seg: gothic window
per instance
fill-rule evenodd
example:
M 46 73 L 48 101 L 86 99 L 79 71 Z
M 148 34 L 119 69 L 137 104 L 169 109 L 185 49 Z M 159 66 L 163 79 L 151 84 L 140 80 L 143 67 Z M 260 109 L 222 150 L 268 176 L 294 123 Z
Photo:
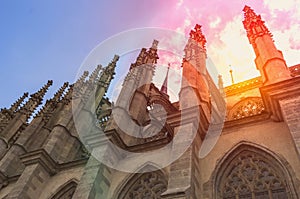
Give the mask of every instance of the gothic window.
M 252 98 L 247 98 L 239 102 L 233 106 L 228 115 L 228 120 L 234 120 L 243 118 L 255 115 L 261 114 L 264 109 L 264 106 L 261 98 L 257 97 L 250 97 Z
M 72 199 L 72 197 L 75 191 L 77 184 L 76 182 L 72 181 L 68 183 L 57 191 L 57 193 L 50 198 L 52 199 Z
M 166 191 L 167 187 L 167 182 L 164 176 L 159 172 L 150 172 L 142 174 L 140 176 L 136 178 L 134 177 L 126 186 L 121 192 L 119 197 L 117 198 L 122 199 L 153 199 L 153 198 L 157 199 L 161 198 L 161 194 Z M 140 174 L 135 174 L 138 175 Z
M 260 154 L 252 151 L 245 150 L 229 160 L 228 165 L 224 165 L 223 174 L 220 174 L 222 177 L 217 180 L 217 198 L 230 199 L 285 199 L 290 198 L 288 195 L 287 180 L 284 175 L 278 164 L 274 159 L 267 158 Z

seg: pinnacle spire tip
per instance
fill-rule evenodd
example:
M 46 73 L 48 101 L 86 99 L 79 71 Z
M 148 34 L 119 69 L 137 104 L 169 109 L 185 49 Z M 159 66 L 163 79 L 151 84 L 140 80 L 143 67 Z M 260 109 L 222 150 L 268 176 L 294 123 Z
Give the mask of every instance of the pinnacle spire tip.
M 159 41 L 155 39 L 154 39 L 152 43 L 152 47 L 151 48 L 157 49 L 157 48 Z
M 194 30 L 191 30 L 189 36 L 190 34 L 190 38 L 197 42 L 202 48 L 205 48 L 206 40 L 206 39 L 203 33 L 202 32 L 201 27 L 202 29 L 202 26 L 198 24 L 196 24 L 194 28 Z

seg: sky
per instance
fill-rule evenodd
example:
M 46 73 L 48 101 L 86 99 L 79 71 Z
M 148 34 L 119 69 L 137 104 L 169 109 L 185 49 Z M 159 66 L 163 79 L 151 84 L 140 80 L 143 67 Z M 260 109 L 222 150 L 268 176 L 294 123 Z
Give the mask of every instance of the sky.
M 208 66 L 216 67 L 218 73 L 222 75 L 226 86 L 230 84 L 229 70 L 231 65 L 235 81 L 239 82 L 259 75 L 254 63 L 255 56 L 252 48 L 248 41 L 242 24 L 243 16 L 242 10 L 245 5 L 249 5 L 266 21 L 266 25 L 274 36 L 275 44 L 282 52 L 289 66 L 300 63 L 300 33 L 300 0 L 234 0 L 230 1 L 218 0 L 205 1 L 201 0 L 172 0 L 168 1 L 154 0 L 141 1 L 137 0 L 112 0 L 108 1 L 94 0 L 53 0 L 49 1 L 29 0 L 25 1 L 4 0 L 0 1 L 0 64 L 1 68 L 0 79 L 0 108 L 8 107 L 25 92 L 33 93 L 50 79 L 55 82 L 46 97 L 50 97 L 65 81 L 74 82 L 80 70 L 85 67 L 94 67 L 92 66 L 84 66 L 86 59 L 93 49 L 101 47 L 104 42 L 125 31 L 153 27 L 175 31 L 188 37 L 188 33 L 198 22 L 201 26 L 207 41 Z M 180 84 L 180 56 L 171 54 L 160 58 L 154 80 L 159 87 L 163 81 L 167 63 L 171 61 L 172 67 L 170 74 L 170 85 L 179 88 Z M 117 74 L 108 95 L 112 95 L 114 88 L 121 84 L 121 79 L 128 70 L 130 62 L 134 62 L 138 50 L 136 49 L 122 55 L 117 67 Z M 94 60 L 105 67 L 122 46 L 131 45 L 133 41 L 124 39 L 119 41 L 108 50 L 106 55 L 99 56 Z M 151 46 L 151 39 L 145 41 L 147 47 Z M 177 89 L 170 89 L 176 95 Z

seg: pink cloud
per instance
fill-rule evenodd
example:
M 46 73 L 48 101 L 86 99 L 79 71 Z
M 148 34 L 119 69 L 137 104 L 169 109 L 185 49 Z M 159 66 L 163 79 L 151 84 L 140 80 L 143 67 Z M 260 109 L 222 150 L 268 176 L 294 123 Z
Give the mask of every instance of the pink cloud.
M 202 25 L 202 29 L 207 39 L 208 45 L 213 42 L 221 44 L 219 40 L 220 32 L 226 27 L 227 23 L 232 21 L 236 16 L 243 16 L 242 10 L 245 5 L 249 5 L 258 13 L 264 13 L 263 17 L 267 20 L 271 18 L 271 14 L 269 9 L 262 1 L 244 0 L 246 1 L 234 0 L 229 2 L 222 0 L 213 0 L 209 1 L 199 0 L 190 0 L 188 1 L 180 1 L 171 3 L 162 1 L 160 11 L 154 17 L 153 15 L 152 24 L 161 27 L 169 28 L 174 30 L 179 28 L 181 30 L 187 35 L 192 28 L 198 23 L 198 24 Z M 214 23 L 218 19 L 221 21 L 216 25 L 211 27 L 210 24 Z M 188 26 L 186 25 L 188 20 L 190 22 Z
M 202 25 L 202 31 L 206 38 L 207 42 L 208 56 L 213 56 L 214 62 L 219 66 L 226 65 L 229 61 L 230 64 L 239 66 L 242 64 L 235 59 L 235 55 L 230 56 L 231 52 L 221 54 L 222 50 L 227 49 L 234 48 L 232 44 L 236 43 L 238 44 L 242 40 L 246 40 L 246 32 L 243 28 L 242 21 L 244 13 L 242 11 L 245 5 L 250 6 L 256 13 L 261 15 L 271 33 L 275 33 L 279 31 L 288 31 L 294 29 L 295 25 L 299 23 L 295 9 L 282 9 L 278 10 L 261 0 L 231 0 L 233 1 L 215 0 L 208 1 L 200 0 L 180 0 L 176 1 L 162 1 L 162 6 L 158 8 L 160 10 L 154 14 L 151 20 L 151 24 L 158 27 L 168 28 L 182 32 L 188 37 L 190 30 L 194 28 L 195 24 L 199 24 Z M 224 29 L 227 34 L 230 34 L 229 23 L 235 23 L 240 20 L 240 33 L 244 38 L 233 37 L 233 39 L 229 42 L 224 40 Z M 175 68 L 179 68 L 181 60 L 174 62 L 169 57 L 165 58 L 161 53 L 159 61 L 165 65 L 170 61 Z M 293 37 L 289 39 L 290 49 L 300 49 L 300 41 Z M 255 70 L 254 63 L 250 62 L 248 70 L 252 69 Z M 179 46 L 183 52 L 184 44 Z M 251 56 L 253 56 L 246 50 L 244 51 Z M 211 46 L 214 52 L 209 51 Z M 278 48 L 282 50 L 287 50 L 280 47 Z M 249 61 L 255 59 L 250 57 Z M 236 24 L 233 25 L 236 29 Z M 251 48 L 250 43 L 248 47 Z M 241 49 L 242 52 L 245 49 Z
M 295 38 L 295 37 L 292 36 L 289 38 L 290 48 L 296 50 L 300 50 L 300 39 Z
M 288 10 L 290 11 L 282 10 L 274 10 L 274 15 L 269 22 L 271 28 L 276 30 L 283 31 L 290 29 L 292 25 L 294 25 L 298 23 L 299 21 L 298 19 L 294 17 L 295 10 Z

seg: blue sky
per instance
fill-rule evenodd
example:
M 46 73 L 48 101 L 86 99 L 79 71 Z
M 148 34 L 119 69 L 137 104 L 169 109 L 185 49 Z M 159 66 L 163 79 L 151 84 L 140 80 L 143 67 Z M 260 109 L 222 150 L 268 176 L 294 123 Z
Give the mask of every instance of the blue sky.
M 65 81 L 73 82 L 75 78 L 77 71 L 84 59 L 92 49 L 102 41 L 114 34 L 132 28 L 139 27 L 146 24 L 148 20 L 146 15 L 138 15 L 146 17 L 136 17 L 130 13 L 136 12 L 137 7 L 123 1 L 83 1 L 61 1 L 57 0 L 51 1 L 25 0 L 27 1 L 1 1 L 0 6 L 0 22 L 1 26 L 0 41 L 0 61 L 1 67 L 0 90 L 1 94 L 0 103 L 0 107 L 7 107 L 25 91 L 34 92 L 40 88 L 48 79 L 54 79 L 54 84 L 51 89 L 51 93 Z M 104 62 L 100 61 L 104 66 L 110 58 L 103 58 Z

